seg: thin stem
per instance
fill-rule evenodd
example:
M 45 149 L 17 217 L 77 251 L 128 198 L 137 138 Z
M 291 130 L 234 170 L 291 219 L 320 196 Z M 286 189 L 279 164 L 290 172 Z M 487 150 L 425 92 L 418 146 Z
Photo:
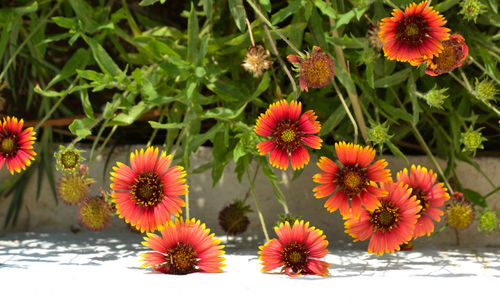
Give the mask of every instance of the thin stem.
M 453 228 L 455 232 L 456 240 L 456 246 L 460 246 L 460 242 L 459 233 L 457 229 L 455 228 Z
M 415 125 L 409 123 L 412 128 L 414 134 L 420 144 L 424 149 L 427 155 L 431 160 L 431 161 L 436 169 L 443 179 L 444 182 L 450 193 L 451 194 L 455 193 L 454 192 L 446 177 L 443 172 L 443 171 L 440 166 L 436 159 L 430 150 L 428 146 L 418 130 Z
M 301 57 L 304 57 L 304 54 L 297 49 L 294 44 L 289 41 L 284 35 L 279 32 L 263 14 L 260 10 L 255 4 L 252 0 L 247 0 L 250 6 L 254 9 L 255 13 L 259 16 L 264 23 L 272 29 L 283 40 Z
M 487 74 L 495 81 L 500 84 L 500 80 L 499 80 L 493 75 L 482 65 L 471 56 L 469 56 L 469 57 L 474 64 L 480 68 L 483 72 Z
M 452 73 L 449 73 L 451 76 L 465 88 L 466 88 L 468 92 L 472 95 L 474 95 L 474 93 L 472 87 L 468 81 L 468 80 L 462 70 L 460 68 L 459 72 L 460 71 L 463 81 L 462 81 L 456 76 Z M 500 110 L 499 110 L 494 106 L 487 102 L 488 101 L 481 100 L 481 102 L 493 111 L 499 116 L 500 116 Z
M 185 197 L 185 205 L 186 215 L 186 219 L 189 219 L 190 217 L 189 200 L 189 192 L 186 192 Z
M 260 165 L 258 162 L 256 169 L 255 168 L 255 172 L 254 175 L 252 179 L 252 183 L 254 184 L 257 176 Z M 248 198 L 251 192 L 251 188 L 249 188 L 243 199 L 243 203 L 244 201 L 245 203 Z
M 115 125 L 111 130 L 101 145 L 97 151 L 96 156 L 95 158 L 90 160 L 90 163 L 91 165 L 97 156 L 101 154 L 104 149 L 111 138 L 113 134 L 114 134 L 118 127 L 118 125 Z
M 41 27 L 45 24 L 47 20 L 59 7 L 62 2 L 57 1 L 57 3 L 51 10 L 47 15 L 45 15 L 43 19 L 39 21 L 35 28 L 34 28 L 26 38 L 18 47 L 14 53 L 9 59 L 7 63 L 3 69 L 0 75 L 0 83 L 3 78 L 6 72 L 15 59 L 18 54 L 22 49 L 24 46 Z
M 252 31 L 251 25 L 248 19 L 249 18 L 245 18 L 246 23 L 247 25 L 250 38 L 252 45 L 253 46 L 255 46 L 255 43 Z
M 390 0 L 384 0 L 385 3 L 392 7 L 396 9 L 399 9 L 399 7 Z
M 348 116 L 353 126 L 354 130 L 354 143 L 357 144 L 358 138 L 358 128 L 357 124 L 348 107 L 344 99 L 342 94 L 339 89 L 334 79 L 331 80 L 333 81 L 331 81 L 344 108 L 346 113 Z
M 267 243 L 269 240 L 269 235 L 268 235 L 262 212 L 254 189 L 254 185 L 252 180 L 250 176 L 248 168 L 247 167 L 246 172 L 246 173 L 250 187 L 251 192 L 254 199 L 254 200 L 259 218 L 262 228 L 266 241 Z

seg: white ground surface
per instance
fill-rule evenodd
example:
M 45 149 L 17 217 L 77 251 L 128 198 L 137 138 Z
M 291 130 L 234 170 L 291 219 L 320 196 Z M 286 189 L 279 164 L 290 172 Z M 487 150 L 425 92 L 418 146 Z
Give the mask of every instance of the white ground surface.
M 331 275 L 325 278 L 314 276 L 290 278 L 283 274 L 261 274 L 255 244 L 230 242 L 227 247 L 227 266 L 222 274 L 206 274 L 196 273 L 183 276 L 165 275 L 141 268 L 138 255 L 147 249 L 140 244 L 142 235 L 118 232 L 93 233 L 84 231 L 77 234 L 57 232 L 51 233 L 32 233 L 12 232 L 0 236 L 0 303 L 170 303 L 181 300 L 185 303 L 314 303 L 319 300 L 329 303 L 472 303 L 485 300 L 491 303 L 499 303 L 500 269 L 500 248 L 454 249 L 443 250 L 428 248 L 418 248 L 413 251 L 385 255 L 381 257 L 369 255 L 364 250 L 332 247 L 325 260 L 331 264 Z

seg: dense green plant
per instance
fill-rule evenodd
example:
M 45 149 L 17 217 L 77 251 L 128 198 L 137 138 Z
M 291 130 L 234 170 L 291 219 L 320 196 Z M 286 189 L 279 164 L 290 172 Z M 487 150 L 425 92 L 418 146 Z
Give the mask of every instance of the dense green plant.
M 486 198 L 471 189 L 463 189 L 455 170 L 457 161 L 467 162 L 483 173 L 473 156 L 483 149 L 494 150 L 499 148 L 499 110 L 495 103 L 500 76 L 497 65 L 500 55 L 498 44 L 500 21 L 497 1 L 432 1 L 436 9 L 447 17 L 449 27 L 462 34 L 469 48 L 469 58 L 465 65 L 448 74 L 432 77 L 425 74 L 424 69 L 388 60 L 372 43 L 376 38 L 367 31 L 371 24 L 389 15 L 392 6 L 403 7 L 412 1 L 334 0 L 249 1 L 238 0 L 159 1 L 70 0 L 66 1 L 11 1 L 0 10 L 0 38 L 1 81 L 6 83 L 1 92 L 3 111 L 8 114 L 14 113 L 33 123 L 40 137 L 37 158 L 39 189 L 45 172 L 55 193 L 54 179 L 50 166 L 52 154 L 49 144 L 55 140 L 71 140 L 73 144 L 83 140 L 90 142 L 89 165 L 111 143 L 119 143 L 132 125 L 139 126 L 142 143 L 161 145 L 170 153 L 174 153 L 189 173 L 211 172 L 214 185 L 218 182 L 226 165 L 233 160 L 240 180 L 250 177 L 251 163 L 258 163 L 273 185 L 277 201 L 287 210 L 285 197 L 279 187 L 279 181 L 266 159 L 258 154 L 255 148 L 258 141 L 253 129 L 257 116 L 271 103 L 281 98 L 301 100 L 305 108 L 314 109 L 322 124 L 321 134 L 324 143 L 318 155 L 331 156 L 334 142 L 341 140 L 371 143 L 378 146 L 380 152 L 391 153 L 405 159 L 407 154 L 426 153 L 435 163 L 435 156 L 447 160 L 446 166 L 437 170 L 445 182 L 468 197 L 473 204 L 486 207 Z M 336 82 L 342 84 L 301 93 L 293 77 L 295 73 L 284 59 L 288 55 L 312 50 L 315 44 L 334 59 Z M 253 40 L 270 51 L 273 65 L 258 78 L 245 71 L 241 65 Z M 28 176 L 34 173 L 34 166 L 0 185 L 0 195 L 15 193 L 5 224 L 15 221 L 22 205 L 23 190 Z M 190 156 L 202 145 L 213 145 L 213 160 L 197 168 L 190 167 Z M 476 147 L 468 146 L 467 133 L 480 131 Z M 346 106 L 352 107 L 356 124 L 348 117 L 340 99 L 345 97 Z M 464 9 L 465 5 L 477 5 L 473 16 Z M 491 195 L 500 189 L 486 176 L 492 188 Z M 70 135 L 64 128 L 69 125 Z

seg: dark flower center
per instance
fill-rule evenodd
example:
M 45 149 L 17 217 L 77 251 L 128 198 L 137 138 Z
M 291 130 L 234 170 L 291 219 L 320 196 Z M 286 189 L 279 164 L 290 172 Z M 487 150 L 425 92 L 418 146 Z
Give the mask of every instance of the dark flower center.
M 176 247 L 169 249 L 166 254 L 166 262 L 170 267 L 171 273 L 181 275 L 191 273 L 195 271 L 196 262 L 197 260 L 196 253 L 191 246 L 183 243 L 179 242 Z
M 372 212 L 371 212 L 369 220 L 372 225 L 373 225 L 375 230 L 383 232 L 389 231 L 393 229 L 399 220 L 399 208 L 395 206 L 389 202 L 381 201 L 381 206 Z
M 427 210 L 430 205 L 429 202 L 428 198 L 425 192 L 418 188 L 413 188 L 412 191 L 411 196 L 415 196 L 417 200 L 418 200 L 421 207 L 421 209 L 418 214 L 419 215 L 420 215 Z
M 355 195 L 361 193 L 366 187 L 368 183 L 367 175 L 365 170 L 355 165 L 345 165 L 337 174 L 336 182 L 340 187 L 341 191 L 348 195 Z
M 162 200 L 163 196 L 162 185 L 159 177 L 157 173 L 153 172 L 147 172 L 149 173 L 144 173 L 138 176 L 135 181 L 131 187 L 131 193 L 135 199 L 137 205 L 144 207 L 153 207 L 158 204 Z
M 282 149 L 281 150 L 290 152 L 296 150 L 301 144 L 301 138 L 303 134 L 300 130 L 296 122 L 284 121 L 279 122 L 273 134 L 273 137 L 278 148 Z
M 233 204 L 224 208 L 219 214 L 219 223 L 225 232 L 230 235 L 236 235 L 245 232 L 250 222 L 248 218 L 245 214 L 245 211 L 240 208 L 237 205 Z
M 66 151 L 63 153 L 62 154 L 60 159 L 63 166 L 63 167 L 67 169 L 71 169 L 75 168 L 78 163 L 79 158 L 79 154 L 73 151 Z
M 281 258 L 283 262 L 285 267 L 291 268 L 293 272 L 298 273 L 304 271 L 307 265 L 309 253 L 305 245 L 301 243 L 293 242 L 285 246 L 281 251 Z
M 1 149 L 0 154 L 1 154 L 6 158 L 7 158 L 13 155 L 17 152 L 18 148 L 17 143 L 17 139 L 16 135 L 9 135 L 0 139 L 1 140 L 0 149 Z
M 400 20 L 396 28 L 397 35 L 398 39 L 411 45 L 417 45 L 421 43 L 425 37 L 427 33 L 427 22 L 425 18 L 419 15 L 410 15 L 412 16 L 407 16 Z

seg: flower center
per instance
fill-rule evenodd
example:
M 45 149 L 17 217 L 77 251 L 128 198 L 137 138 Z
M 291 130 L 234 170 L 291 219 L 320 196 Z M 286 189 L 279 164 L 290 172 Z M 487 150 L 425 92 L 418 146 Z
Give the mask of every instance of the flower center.
M 412 16 L 407 16 L 400 20 L 396 27 L 397 37 L 400 41 L 406 42 L 407 44 L 414 45 L 420 44 L 426 36 L 427 30 L 427 23 L 425 18 L 420 15 L 410 15 Z
M 388 202 L 381 201 L 381 206 L 374 210 L 370 215 L 369 221 L 373 225 L 375 230 L 383 232 L 389 231 L 393 229 L 399 220 L 399 208 L 393 205 L 392 203 Z
M 144 207 L 152 207 L 158 204 L 162 200 L 163 196 L 162 185 L 159 177 L 157 173 L 153 172 L 148 172 L 140 175 L 136 178 L 134 183 L 131 188 L 131 192 L 135 200 L 137 205 Z
M 346 165 L 337 173 L 337 177 L 336 182 L 340 187 L 341 191 L 348 195 L 355 195 L 361 193 L 366 187 L 368 183 L 368 179 L 365 170 L 356 166 L 350 165 Z
M 309 253 L 305 245 L 297 242 L 292 242 L 285 247 L 281 251 L 281 257 L 283 262 L 285 266 L 291 268 L 293 272 L 298 273 L 304 271 L 307 265 L 308 257 Z
M 302 133 L 299 128 L 296 122 L 284 121 L 279 122 L 273 134 L 273 137 L 278 148 L 282 149 L 281 150 L 290 152 L 295 150 L 301 145 L 301 141 Z
M 196 260 L 197 262 L 196 253 L 191 246 L 183 243 L 179 242 L 176 247 L 168 250 L 166 254 L 166 260 L 167 264 L 169 264 L 172 274 L 176 274 L 180 275 L 195 272 Z
M 328 55 L 323 53 L 315 53 L 317 52 L 311 54 L 311 57 L 301 62 L 300 69 L 300 74 L 303 79 L 309 87 L 316 88 L 321 88 L 327 85 L 330 80 L 334 75 L 333 66 L 330 64 Z
M 6 158 L 10 157 L 11 156 L 16 153 L 18 148 L 17 146 L 16 139 L 17 139 L 15 135 L 10 135 L 8 136 L 0 139 L 1 140 L 0 149 L 1 149 L 0 154 L 1 154 Z
M 418 200 L 421 207 L 421 209 L 418 214 L 419 215 L 420 215 L 427 210 L 428 207 L 430 206 L 428 198 L 425 192 L 418 188 L 413 188 L 412 191 L 411 196 L 416 196 L 417 201 Z
M 78 153 L 77 153 L 73 151 L 65 151 L 61 156 L 61 163 L 65 169 L 71 169 L 75 168 L 78 163 L 79 157 Z

